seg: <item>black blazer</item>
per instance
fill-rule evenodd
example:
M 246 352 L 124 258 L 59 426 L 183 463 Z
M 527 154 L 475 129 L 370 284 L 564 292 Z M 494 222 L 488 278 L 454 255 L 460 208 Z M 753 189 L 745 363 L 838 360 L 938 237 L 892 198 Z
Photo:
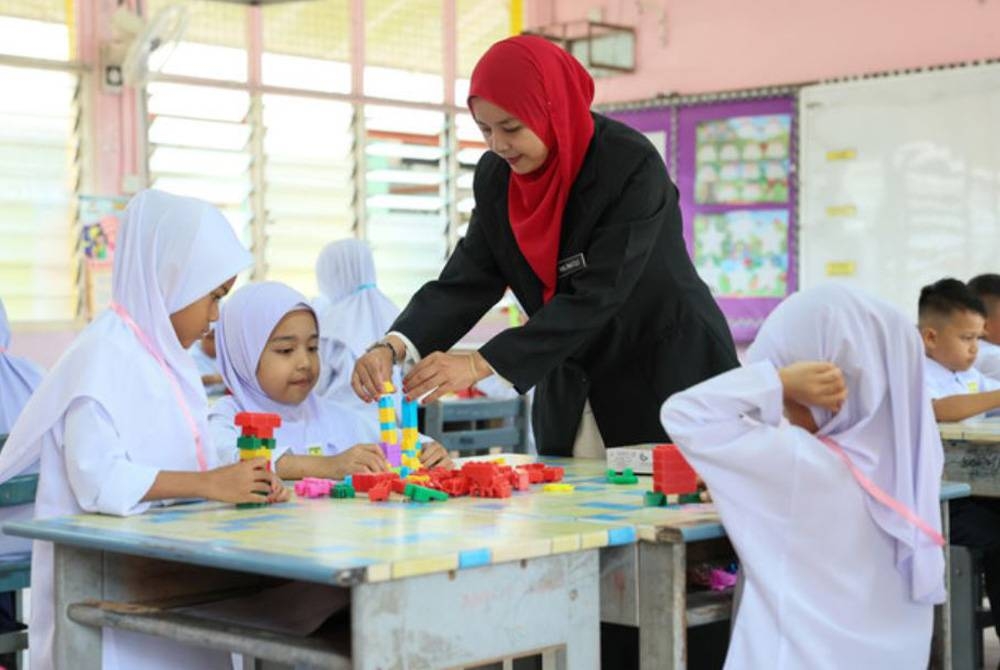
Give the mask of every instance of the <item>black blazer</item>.
M 595 133 L 566 204 L 558 260 L 584 254 L 586 267 L 558 279 L 555 296 L 543 307 L 541 283 L 516 244 L 506 211 L 510 168 L 497 154 L 486 153 L 477 165 L 474 182 L 475 208 L 466 237 L 460 241 L 437 280 L 427 283 L 414 296 L 390 329 L 406 334 L 422 355 L 450 349 L 510 287 L 530 317 L 524 326 L 503 331 L 479 349 L 487 361 L 520 392 L 536 387 L 533 417 L 537 446 L 541 454 L 570 455 L 584 404 L 588 396 L 606 447 L 668 440 L 659 419 L 660 406 L 669 395 L 738 365 L 728 326 L 706 286 L 697 275 L 685 248 L 676 186 L 669 179 L 661 156 L 641 133 L 595 113 Z

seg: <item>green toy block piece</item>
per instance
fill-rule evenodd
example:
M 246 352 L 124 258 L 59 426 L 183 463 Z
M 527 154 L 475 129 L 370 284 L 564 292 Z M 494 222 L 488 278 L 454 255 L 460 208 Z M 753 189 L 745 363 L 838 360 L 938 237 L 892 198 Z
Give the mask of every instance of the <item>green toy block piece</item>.
M 266 503 L 237 503 L 236 506 L 237 509 L 253 509 L 266 507 L 270 504 L 265 502 Z
M 690 503 L 701 503 L 701 498 L 699 493 L 695 492 L 696 493 L 681 494 L 679 497 L 679 503 L 683 504 Z
M 614 471 L 609 469 L 606 473 L 606 481 L 609 483 L 622 485 L 627 484 L 634 484 L 638 483 L 638 478 L 634 473 L 632 469 L 626 469 L 623 473 L 619 474 Z
M 264 448 L 274 450 L 276 447 L 276 438 L 259 438 Z
M 343 499 L 348 498 L 356 498 L 356 493 L 352 485 L 346 484 L 335 484 L 330 491 L 330 497 Z
M 647 491 L 644 496 L 644 506 L 663 506 L 666 502 L 666 497 L 662 492 Z
M 264 448 L 273 448 L 271 447 L 265 447 L 264 442 L 261 438 L 246 436 L 240 436 L 237 440 L 237 447 L 242 450 L 256 450 Z
M 449 496 L 444 492 L 413 484 L 407 484 L 404 490 L 404 495 L 416 502 L 429 502 L 437 500 L 440 501 L 448 500 Z

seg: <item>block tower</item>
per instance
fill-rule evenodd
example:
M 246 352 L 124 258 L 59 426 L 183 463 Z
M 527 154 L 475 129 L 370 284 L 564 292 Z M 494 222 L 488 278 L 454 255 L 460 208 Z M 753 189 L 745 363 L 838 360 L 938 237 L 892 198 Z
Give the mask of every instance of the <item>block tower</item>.
M 245 461 L 260 458 L 266 459 L 266 466 L 268 471 L 272 470 L 271 459 L 272 452 L 276 444 L 273 434 L 275 428 L 281 426 L 281 417 L 277 414 L 242 412 L 236 415 L 233 423 L 242 429 L 241 434 L 237 441 L 241 461 Z M 269 503 L 238 503 L 236 507 L 241 509 L 263 507 Z M 270 491 L 260 491 L 263 495 L 267 495 Z
M 422 468 L 419 457 L 420 447 L 419 443 L 417 401 L 404 398 L 402 409 L 402 442 L 401 465 L 415 471 Z
M 392 393 L 396 392 L 391 382 L 385 381 L 383 388 L 383 393 L 378 400 L 378 408 L 380 428 L 380 447 L 390 466 L 397 467 L 401 466 L 401 451 L 398 438 L 397 423 Z
M 656 446 L 653 451 L 653 488 L 654 492 L 670 495 L 674 494 L 679 495 L 697 493 L 697 475 L 694 469 L 689 465 L 675 445 L 671 444 Z

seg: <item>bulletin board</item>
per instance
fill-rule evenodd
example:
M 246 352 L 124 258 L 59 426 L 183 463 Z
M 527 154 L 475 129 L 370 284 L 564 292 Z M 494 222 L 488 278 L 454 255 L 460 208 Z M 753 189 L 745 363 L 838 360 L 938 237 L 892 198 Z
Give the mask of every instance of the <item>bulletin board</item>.
M 986 64 L 803 87 L 799 97 L 801 283 L 804 288 L 832 279 L 864 288 L 886 299 L 914 318 L 920 287 L 949 275 L 965 281 L 981 272 L 1000 272 L 1000 64 Z
M 676 148 L 677 180 L 688 251 L 701 278 L 705 281 L 722 310 L 737 342 L 751 342 L 766 317 L 783 298 L 797 289 L 796 245 L 795 100 L 791 95 L 779 97 L 682 105 L 677 111 Z
M 111 279 L 114 251 L 119 227 L 123 221 L 124 211 L 128 201 L 125 197 L 108 196 L 81 195 L 79 199 L 78 216 L 78 252 L 80 259 L 84 284 L 86 316 L 89 320 L 107 306 L 111 299 Z

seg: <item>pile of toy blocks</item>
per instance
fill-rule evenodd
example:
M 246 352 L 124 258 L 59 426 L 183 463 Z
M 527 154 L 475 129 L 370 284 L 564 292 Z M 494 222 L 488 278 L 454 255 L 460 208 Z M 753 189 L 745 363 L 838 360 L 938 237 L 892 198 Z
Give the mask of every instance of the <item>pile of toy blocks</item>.
M 281 425 L 281 418 L 278 414 L 242 412 L 236 415 L 234 421 L 235 425 L 241 428 L 241 435 L 237 440 L 237 446 L 239 450 L 240 461 L 244 461 L 262 458 L 266 460 L 266 465 L 268 472 L 272 470 L 271 459 L 272 452 L 276 445 L 274 437 L 274 429 Z M 243 509 L 264 507 L 270 503 L 264 502 L 259 503 L 238 503 L 236 508 Z M 270 491 L 256 491 L 264 495 L 268 495 Z
M 697 474 L 674 444 L 657 445 L 653 450 L 653 491 L 645 493 L 644 501 L 647 506 L 660 506 L 668 504 L 676 504 L 698 502 L 702 500 L 697 483 Z

